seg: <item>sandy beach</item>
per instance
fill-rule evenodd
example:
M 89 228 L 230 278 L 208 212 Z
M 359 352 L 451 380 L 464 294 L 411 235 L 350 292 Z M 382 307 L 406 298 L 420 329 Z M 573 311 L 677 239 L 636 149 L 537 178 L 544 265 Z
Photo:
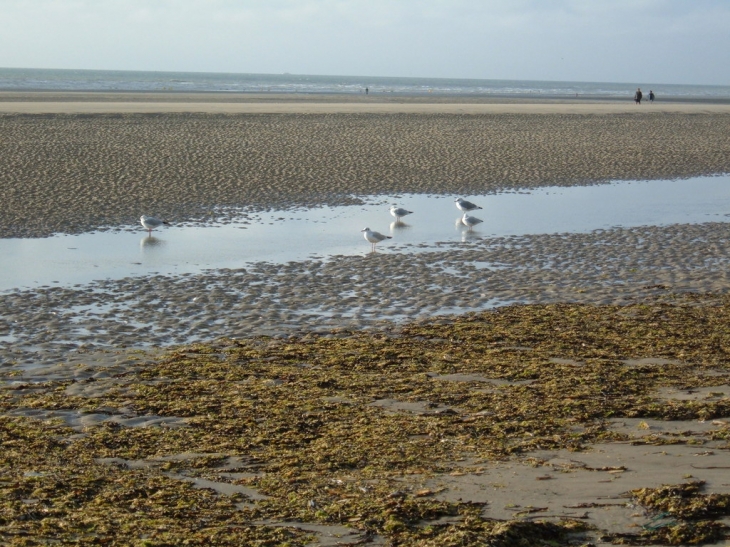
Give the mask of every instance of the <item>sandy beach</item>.
M 33 101 L 3 100 L 0 94 L 0 152 L 4 160 L 0 181 L 0 237 L 36 237 L 136 224 L 142 210 L 175 221 L 210 221 L 239 207 L 266 208 L 350 203 L 354 196 L 404 193 L 481 194 L 509 189 L 584 184 L 613 180 L 661 179 L 730 172 L 730 105 L 599 103 L 454 103 L 387 102 L 347 103 L 325 101 L 261 103 L 173 102 L 118 102 L 118 95 L 86 102 Z
M 729 539 L 730 402 L 728 340 L 730 242 L 725 221 L 572 233 L 480 238 L 411 252 L 336 257 L 183 275 L 102 280 L 85 285 L 18 290 L 0 296 L 0 516 L 0 544 L 21 545 L 50 538 L 111 544 L 192 544 L 389 545 L 577 545 L 712 543 Z M 135 226 L 141 210 L 201 226 L 249 210 L 357 203 L 358 197 L 404 193 L 477 194 L 549 186 L 589 185 L 607 181 L 679 178 L 730 172 L 730 105 L 702 103 L 646 104 L 572 100 L 461 102 L 330 97 L 127 94 L 0 93 L 0 237 L 36 237 Z

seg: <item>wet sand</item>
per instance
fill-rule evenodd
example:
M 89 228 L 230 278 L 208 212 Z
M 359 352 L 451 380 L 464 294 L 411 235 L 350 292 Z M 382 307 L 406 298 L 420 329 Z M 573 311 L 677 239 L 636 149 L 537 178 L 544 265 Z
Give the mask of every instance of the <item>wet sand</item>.
M 193 103 L 203 109 L 215 106 L 217 114 L 188 111 L 166 112 L 161 108 L 182 103 L 8 101 L 0 101 L 0 158 L 0 237 L 38 237 L 137 224 L 140 214 L 158 215 L 174 222 L 204 222 L 229 216 L 239 207 L 258 209 L 352 203 L 356 196 L 399 193 L 480 194 L 516 188 L 585 184 L 611 180 L 663 179 L 730 172 L 730 105 L 634 105 L 630 103 L 434 103 L 345 103 L 365 110 L 345 112 L 337 102 L 276 102 L 283 110 L 267 111 L 271 103 L 220 103 L 209 100 Z M 23 104 L 38 109 L 60 106 L 59 113 L 21 113 Z M 107 113 L 91 113 L 97 105 L 107 109 Z M 133 113 L 140 104 L 152 111 Z M 78 107 L 87 113 L 67 113 Z
M 41 438 L 61 439 L 66 454 L 81 454 L 69 485 L 84 473 L 112 476 L 114 484 L 154 480 L 203 488 L 246 526 L 318 533 L 320 544 L 369 540 L 384 543 L 398 528 L 376 527 L 347 502 L 381 487 L 376 498 L 486 503 L 480 514 L 487 519 L 583 521 L 611 533 L 635 531 L 652 518 L 625 495 L 631 489 L 697 479 L 705 480 L 712 492 L 727 494 L 727 365 L 720 326 L 699 351 L 690 333 L 662 343 L 651 335 L 677 307 L 699 307 L 692 326 L 704 332 L 702 308 L 717 310 L 729 288 L 727 223 L 600 230 L 591 233 L 482 238 L 477 234 L 459 244 L 204 273 L 105 281 L 0 295 L 0 424 L 41 430 Z M 479 193 L 543 186 L 589 184 L 610 179 L 664 179 L 730 171 L 730 114 L 704 111 L 0 114 L 0 223 L 3 237 L 38 237 L 135 223 L 141 211 L 202 223 L 232 213 L 214 206 L 259 208 L 353 202 L 357 195 L 424 191 L 426 193 Z M 557 405 L 565 389 L 576 389 L 557 450 L 549 450 L 553 436 L 544 432 L 539 443 L 521 418 L 507 414 L 493 429 L 527 427 L 519 441 L 532 449 L 481 461 L 440 459 L 428 473 L 413 458 L 402 473 L 360 474 L 360 464 L 327 467 L 327 462 L 287 491 L 279 488 L 302 467 L 279 458 L 283 446 L 292 462 L 316 447 L 317 437 L 295 450 L 277 432 L 293 424 L 304 432 L 320 413 L 342 413 L 346 427 L 375 420 L 392 432 L 426 427 L 401 445 L 423 454 L 460 447 L 478 452 L 478 441 L 451 432 L 491 417 L 498 405 L 530 400 L 533 390 L 550 392 L 553 373 L 566 384 L 545 399 Z M 594 343 L 554 344 L 575 309 L 535 325 L 547 325 L 544 349 L 505 326 L 504 337 L 471 355 L 435 333 L 416 337 L 420 344 L 447 345 L 427 358 L 411 360 L 388 348 L 411 325 L 454 324 L 450 316 L 515 303 L 635 304 L 628 315 L 609 307 L 584 325 Z M 678 409 L 678 415 L 653 419 L 633 390 L 614 397 L 619 417 L 604 421 L 601 414 L 588 418 L 577 401 L 589 400 L 569 380 L 585 371 L 587 384 L 617 371 L 659 409 Z M 12 526 L 31 529 L 40 518 L 25 515 L 54 495 L 43 492 L 44 477 L 60 477 L 52 459 L 10 466 L 0 485 L 19 485 Z M 318 340 L 348 341 L 364 330 L 375 350 L 346 352 L 332 361 L 338 372 L 332 377 L 325 366 L 287 360 Z M 265 348 L 230 359 L 230 369 L 197 368 L 192 355 L 224 356 L 223 348 L 190 349 L 164 358 L 157 348 L 226 337 L 228 348 Z M 609 338 L 604 325 L 636 320 L 637 342 L 606 361 L 595 357 Z M 343 363 L 360 354 L 378 379 L 364 391 L 340 386 L 351 368 Z M 470 518 L 455 514 L 419 526 L 466 528 Z M 342 505 L 325 519 L 302 493 Z M 334 434 L 322 451 L 349 448 L 349 428 Z M 230 444 L 271 422 L 271 438 L 251 436 L 249 449 Z M 646 413 L 637 419 L 618 403 L 628 395 Z M 380 360 L 393 358 L 398 382 L 390 385 Z M 240 409 L 258 396 L 267 419 Z M 301 512 L 273 511 L 267 503 L 301 505 Z M 496 361 L 474 369 L 474 357 L 493 353 Z M 590 439 L 579 453 L 570 444 L 571 435 Z M 298 392 L 316 388 L 319 399 L 297 400 Z M 586 432 L 599 425 L 607 431 L 602 443 Z M 292 401 L 296 410 L 271 410 L 275 401 Z M 313 375 L 293 392 L 296 375 Z M 533 359 L 533 372 L 522 372 L 522 361 Z M 500 373 L 502 362 L 517 370 Z
M 585 234 L 564 234 L 484 238 L 474 234 L 467 243 L 444 244 L 432 249 L 404 246 L 403 252 L 334 257 L 330 260 L 312 260 L 282 264 L 257 263 L 248 268 L 207 271 L 199 275 L 153 276 L 100 281 L 78 287 L 49 287 L 1 295 L 0 337 L 0 360 L 25 367 L 56 361 L 72 349 L 84 351 L 130 347 L 159 347 L 227 336 L 241 338 L 264 335 L 284 338 L 311 332 L 328 333 L 335 329 L 370 329 L 453 313 L 465 313 L 513 303 L 579 302 L 601 304 L 623 304 L 646 298 L 681 292 L 724 293 L 730 288 L 730 241 L 724 222 L 707 224 L 603 230 Z
M 233 103 L 202 101 L 187 102 L 183 101 L 126 101 L 122 102 L 108 101 L 77 102 L 73 101 L 13 101 L 0 104 L 0 112 L 15 114 L 168 114 L 194 113 L 217 114 L 434 114 L 536 114 L 540 115 L 555 114 L 584 114 L 595 115 L 651 113 L 656 114 L 676 113 L 681 114 L 729 114 L 730 105 L 712 104 L 665 103 L 644 107 L 610 101 L 583 103 L 568 101 L 532 103 L 523 102 L 476 103 L 472 102 L 438 103 L 406 102 L 300 102 L 296 101 L 280 102 L 241 102 Z

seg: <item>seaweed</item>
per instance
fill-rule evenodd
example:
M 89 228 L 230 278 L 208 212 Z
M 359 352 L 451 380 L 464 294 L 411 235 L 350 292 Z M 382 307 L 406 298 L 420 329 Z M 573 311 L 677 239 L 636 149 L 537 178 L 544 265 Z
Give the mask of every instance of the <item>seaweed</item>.
M 704 374 L 708 370 L 729 371 L 730 334 L 726 328 L 730 310 L 729 297 L 682 295 L 670 302 L 640 303 L 625 306 L 559 305 L 510 306 L 488 312 L 434 320 L 373 332 L 338 331 L 285 338 L 224 339 L 175 348 L 115 379 L 125 387 L 91 398 L 67 395 L 68 381 L 48 381 L 37 389 L 2 395 L 0 426 L 0 544 L 39 545 L 52 539 L 68 544 L 139 545 L 305 545 L 317 540 L 316 532 L 295 523 L 347 528 L 364 543 L 378 536 L 395 545 L 563 545 L 579 543 L 590 530 L 583 522 L 516 515 L 509 522 L 483 518 L 483 503 L 445 501 L 422 484 L 429 477 L 478 468 L 479 462 L 507 460 L 537 449 L 582 450 L 594 443 L 629 439 L 608 427 L 611 418 L 710 419 L 730 416 L 729 400 L 663 401 L 656 396 L 659 388 L 721 385 L 726 378 Z M 660 503 L 678 497 L 668 491 L 634 491 L 637 502 L 658 513 L 669 513 L 676 523 L 612 541 L 711 541 L 727 532 L 712 520 L 723 513 L 727 498 L 712 494 L 702 497 L 686 485 L 683 505 Z M 121 408 L 133 414 L 183 418 L 180 427 L 127 427 L 111 421 L 73 430 L 59 420 L 40 420 L 17 415 L 24 409 L 50 409 L 89 413 Z M 704 442 L 695 436 L 667 435 L 645 438 L 654 444 Z M 445 381 L 441 375 L 471 375 L 479 381 Z M 659 364 L 630 364 L 628 359 L 663 358 Z M 707 435 L 726 439 L 726 429 L 720 427 Z M 209 484 L 230 485 L 232 492 L 218 492 Z

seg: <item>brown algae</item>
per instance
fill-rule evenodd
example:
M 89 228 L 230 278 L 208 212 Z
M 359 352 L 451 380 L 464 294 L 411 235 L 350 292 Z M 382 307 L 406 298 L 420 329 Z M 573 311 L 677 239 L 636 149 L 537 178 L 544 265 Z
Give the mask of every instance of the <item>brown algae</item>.
M 505 522 L 484 517 L 484 503 L 443 501 L 422 485 L 427 478 L 477 468 L 480 462 L 514 459 L 532 450 L 583 450 L 595 443 L 630 439 L 610 429 L 609 419 L 711 420 L 730 417 L 728 398 L 666 401 L 657 395 L 662 388 L 724 385 L 728 374 L 730 296 L 684 295 L 629 306 L 559 305 L 510 306 L 486 313 L 446 318 L 375 333 L 338 332 L 281 339 L 222 340 L 178 348 L 116 377 L 125 386 L 88 397 L 68 394 L 69 380 L 48 381 L 36 389 L 10 383 L 11 373 L 0 395 L 0 542 L 10 545 L 37 545 L 54 539 L 64 543 L 116 545 L 305 545 L 317 540 L 316 533 L 280 523 L 311 523 L 351 528 L 350 542 L 386 541 L 394 545 L 565 545 L 585 543 L 591 527 L 580 520 L 541 518 L 526 511 Z M 87 413 L 113 412 L 120 407 L 141 415 L 186 418 L 184 427 L 128 427 L 108 421 L 76 431 L 55 420 L 37 420 L 8 413 L 24 409 L 64 409 Z M 690 536 L 700 543 L 728 534 L 714 519 L 726 513 L 714 510 L 691 514 L 659 502 L 670 494 L 634 490 L 638 503 L 710 532 Z M 730 431 L 721 419 L 716 426 L 701 435 L 651 435 L 640 442 L 659 444 L 720 442 L 726 451 Z M 231 495 L 196 485 L 180 476 L 247 487 Z M 419 405 L 399 408 L 372 404 L 389 400 Z M 452 379 L 476 377 L 500 382 L 438 380 L 447 374 Z

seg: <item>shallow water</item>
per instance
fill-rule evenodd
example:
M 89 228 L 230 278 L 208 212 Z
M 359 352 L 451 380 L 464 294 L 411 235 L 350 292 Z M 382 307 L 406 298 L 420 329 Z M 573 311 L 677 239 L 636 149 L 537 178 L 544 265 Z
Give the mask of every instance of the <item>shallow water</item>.
M 248 214 L 240 223 L 212 226 L 175 226 L 155 231 L 150 239 L 142 228 L 38 239 L 0 239 L 0 292 L 49 285 L 64 285 L 124 277 L 194 273 L 209 269 L 240 268 L 257 261 L 281 263 L 315 257 L 326 258 L 336 255 L 365 255 L 371 250 L 359 231 L 366 226 L 394 237 L 378 245 L 378 253 L 415 252 L 436 247 L 441 243 L 455 243 L 493 236 L 587 232 L 609 228 L 727 221 L 730 211 L 730 175 L 679 180 L 626 182 L 580 187 L 547 187 L 536 191 L 465 197 L 484 207 L 472 215 L 484 220 L 470 232 L 459 223 L 460 215 L 453 202 L 453 196 L 409 195 L 370 198 L 365 205 Z M 415 212 L 396 225 L 387 210 L 392 202 Z
M 0 90 L 137 91 L 216 92 L 320 93 L 362 94 L 368 86 L 370 93 L 449 95 L 566 96 L 623 97 L 629 99 L 634 95 L 635 83 L 537 81 L 533 80 L 502 80 L 323 75 L 176 72 L 87 70 L 21 68 L 0 68 Z M 704 85 L 660 84 L 645 82 L 646 86 L 655 90 L 660 98 L 730 98 L 730 86 Z

